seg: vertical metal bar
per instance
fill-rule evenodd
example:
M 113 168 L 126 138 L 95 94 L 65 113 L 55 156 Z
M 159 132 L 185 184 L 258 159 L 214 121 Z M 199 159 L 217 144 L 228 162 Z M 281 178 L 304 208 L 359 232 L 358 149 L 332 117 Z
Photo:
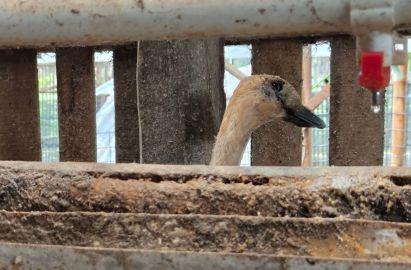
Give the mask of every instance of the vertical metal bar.
M 331 38 L 331 82 L 330 105 L 330 143 L 329 164 L 337 166 L 362 166 L 383 165 L 384 137 L 384 99 L 382 103 L 382 111 L 378 114 L 373 114 L 370 109 L 371 103 L 371 93 L 358 87 L 357 80 L 359 70 L 356 57 L 355 37 L 345 36 Z
M 224 63 L 223 52 L 223 42 L 218 39 L 204 40 L 168 41 L 158 42 L 140 42 L 138 63 L 138 83 L 141 118 L 142 148 L 142 163 L 205 164 L 209 162 L 215 139 L 225 107 L 225 96 L 223 88 Z
M 301 166 L 302 145 L 302 132 L 300 128 L 288 123 L 277 121 L 279 122 L 272 122 L 260 128 L 253 133 L 251 141 L 252 159 L 252 165 Z M 271 74 L 280 76 L 288 81 L 299 91 L 301 91 L 302 73 L 302 41 L 290 39 L 288 40 L 264 40 L 253 43 L 252 48 L 252 64 L 253 74 Z
M 139 122 L 137 98 L 137 84 L 136 80 L 137 64 L 137 50 L 136 46 L 123 46 L 119 47 L 115 47 L 113 54 L 115 97 L 115 119 L 116 141 L 116 162 L 139 162 Z
M 60 161 L 87 161 L 92 162 L 96 161 L 96 121 L 95 94 L 94 61 L 94 49 L 88 48 L 65 48 L 57 49 L 56 54 L 57 81 L 58 95 L 59 130 L 60 144 Z
M 39 117 L 39 101 L 38 88 L 37 65 L 37 53 L 33 50 L 4 50 L 0 52 L 0 154 L 0 160 L 10 160 L 37 161 L 41 160 L 40 124 Z

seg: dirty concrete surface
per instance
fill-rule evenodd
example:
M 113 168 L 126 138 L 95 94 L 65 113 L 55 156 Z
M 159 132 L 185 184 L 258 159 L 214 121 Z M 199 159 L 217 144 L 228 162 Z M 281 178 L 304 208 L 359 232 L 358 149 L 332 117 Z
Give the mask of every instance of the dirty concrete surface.
M 401 223 L 376 222 L 340 219 L 315 219 L 232 216 L 124 214 L 75 212 L 62 213 L 32 212 L 14 212 L 0 211 L 0 240 L 6 242 L 41 244 L 119 248 L 133 248 L 154 250 L 162 250 L 249 253 L 259 253 L 263 254 L 367 259 L 411 261 L 411 224 Z
M 48 164 L 32 162 L 0 162 L 0 242 L 5 243 L 39 244 L 107 248 L 120 248 L 165 251 L 222 252 L 246 254 L 257 253 L 279 256 L 307 256 L 311 258 L 347 259 L 351 260 L 364 259 L 379 262 L 411 263 L 411 206 L 411 170 L 407 168 L 353 167 L 348 174 L 346 168 L 299 168 L 179 166 L 124 164 L 109 165 L 90 163 L 68 163 Z
M 229 176 L 209 173 L 183 175 L 143 173 L 137 170 L 133 172 L 84 170 L 76 171 L 52 169 L 42 170 L 30 168 L 22 169 L 0 166 L 0 209 L 12 211 L 93 211 L 134 213 L 238 215 L 284 217 L 319 217 L 332 218 L 343 217 L 347 218 L 407 222 L 411 222 L 411 183 L 410 178 L 368 174 L 362 177 L 352 176 L 334 176 L 325 174 L 321 176 L 297 176 L 283 175 L 271 176 L 246 174 Z

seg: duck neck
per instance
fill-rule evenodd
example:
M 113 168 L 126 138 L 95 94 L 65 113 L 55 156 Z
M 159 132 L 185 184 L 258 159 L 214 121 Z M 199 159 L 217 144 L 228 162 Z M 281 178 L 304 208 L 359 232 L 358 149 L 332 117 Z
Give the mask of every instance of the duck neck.
M 210 165 L 219 166 L 228 165 L 236 166 L 240 164 L 246 145 L 252 133 L 257 127 L 261 125 L 255 115 L 243 106 L 236 106 L 232 107 L 228 107 L 225 113 L 216 141 L 213 151 Z

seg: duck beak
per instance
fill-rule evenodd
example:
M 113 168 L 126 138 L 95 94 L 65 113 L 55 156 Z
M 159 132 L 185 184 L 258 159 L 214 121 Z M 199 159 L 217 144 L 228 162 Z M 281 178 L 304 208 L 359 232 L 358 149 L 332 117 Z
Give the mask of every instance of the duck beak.
M 327 126 L 326 125 L 323 120 L 306 108 L 306 107 L 302 106 L 296 110 L 289 109 L 287 110 L 285 115 L 283 118 L 284 121 L 290 122 L 300 127 L 315 127 L 321 129 L 325 128 Z

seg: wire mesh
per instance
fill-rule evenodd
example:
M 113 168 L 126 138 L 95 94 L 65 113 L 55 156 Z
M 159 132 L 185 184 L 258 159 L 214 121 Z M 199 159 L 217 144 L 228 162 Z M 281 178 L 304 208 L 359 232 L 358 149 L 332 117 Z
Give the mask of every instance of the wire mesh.
M 329 154 L 329 107 L 330 105 L 329 98 L 328 98 L 320 104 L 313 112 L 317 115 L 326 123 L 327 127 L 323 129 L 312 129 L 312 149 L 311 153 L 312 157 L 312 166 L 327 166 L 329 162 L 328 160 Z M 323 56 L 319 57 L 312 57 L 312 86 L 311 97 L 321 91 L 322 87 L 329 82 L 330 70 L 330 58 L 327 56 Z
M 55 64 L 53 63 L 44 63 L 38 65 L 38 74 L 39 96 L 40 123 L 41 135 L 42 161 L 56 162 L 59 161 L 59 141 L 58 118 L 57 86 L 57 80 Z M 39 57 L 55 57 L 55 54 L 44 54 Z
M 39 98 L 41 133 L 42 160 L 48 162 L 54 162 L 59 160 L 59 142 L 57 100 L 57 83 L 55 63 L 38 63 L 39 85 Z M 312 145 L 312 166 L 327 166 L 329 153 L 329 98 L 313 111 L 327 123 L 327 128 L 322 130 L 318 129 L 313 129 L 312 136 L 313 140 Z M 330 68 L 330 56 L 312 57 L 312 96 L 320 91 L 322 86 L 329 80 Z M 385 95 L 385 122 L 384 165 L 389 165 L 391 161 L 391 152 L 392 148 L 391 143 L 392 123 L 392 87 L 391 85 Z M 96 87 L 113 78 L 112 61 L 95 62 Z M 407 122 L 404 128 L 405 136 L 405 148 L 404 166 L 411 166 L 411 119 L 407 117 Z M 231 63 L 241 69 L 246 73 L 250 73 L 251 68 L 247 68 L 250 64 L 251 54 L 246 53 L 246 56 L 242 55 L 241 59 L 229 59 Z M 109 162 L 115 162 L 115 150 L 111 142 L 107 145 L 100 145 L 98 150 L 109 154 Z M 250 165 L 250 145 L 248 144 L 246 149 L 244 155 L 241 165 Z M 406 114 L 407 116 L 411 113 L 411 104 L 409 101 L 411 97 L 411 93 L 407 90 L 406 99 Z M 97 133 L 97 136 L 104 137 L 109 137 L 108 142 L 115 140 L 115 136 L 114 132 L 109 132 Z M 233 93 L 227 92 L 228 96 Z M 408 90 L 410 89 L 410 84 L 408 84 Z
M 55 54 L 48 53 L 46 54 L 40 54 L 39 59 L 47 58 L 49 63 L 38 63 L 39 102 L 41 138 L 42 156 L 42 161 L 47 162 L 59 162 L 59 138 L 58 115 L 57 82 L 55 59 Z M 115 149 L 112 143 L 115 137 L 114 131 L 111 132 L 97 132 L 97 137 L 104 139 L 99 141 L 109 142 L 105 145 L 98 144 L 97 152 L 106 155 L 105 162 L 115 163 Z M 106 61 L 102 62 L 95 62 L 95 83 L 97 87 L 107 81 L 113 78 L 113 72 L 112 61 Z M 96 102 L 101 107 L 103 104 Z M 98 111 L 99 107 L 95 109 Z

